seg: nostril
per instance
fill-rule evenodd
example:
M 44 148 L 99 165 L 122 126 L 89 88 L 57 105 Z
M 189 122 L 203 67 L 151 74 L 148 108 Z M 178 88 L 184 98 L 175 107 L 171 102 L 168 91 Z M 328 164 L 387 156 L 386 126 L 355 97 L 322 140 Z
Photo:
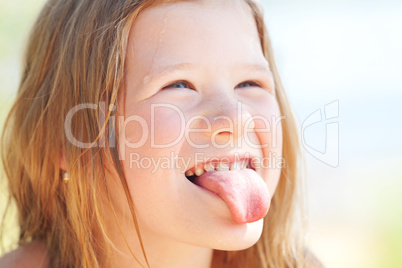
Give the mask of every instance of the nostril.
M 217 134 L 219 135 L 230 135 L 233 133 L 229 131 L 222 131 Z

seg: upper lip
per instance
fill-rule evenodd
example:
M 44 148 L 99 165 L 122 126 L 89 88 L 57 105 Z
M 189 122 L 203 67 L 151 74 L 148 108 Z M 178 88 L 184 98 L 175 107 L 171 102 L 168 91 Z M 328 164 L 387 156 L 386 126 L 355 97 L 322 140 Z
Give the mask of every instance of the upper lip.
M 227 154 L 203 155 L 201 159 L 192 159 L 190 166 L 189 164 L 190 168 L 185 169 L 185 172 L 192 170 L 192 171 L 197 167 L 201 167 L 206 164 L 211 163 L 217 163 L 221 162 L 222 163 L 229 164 L 229 165 L 237 161 L 249 160 L 249 167 L 255 170 L 255 166 L 252 166 L 253 159 L 257 157 L 257 156 L 248 152 L 235 152 L 233 153 Z M 202 158 L 202 161 L 198 161 L 201 160 Z

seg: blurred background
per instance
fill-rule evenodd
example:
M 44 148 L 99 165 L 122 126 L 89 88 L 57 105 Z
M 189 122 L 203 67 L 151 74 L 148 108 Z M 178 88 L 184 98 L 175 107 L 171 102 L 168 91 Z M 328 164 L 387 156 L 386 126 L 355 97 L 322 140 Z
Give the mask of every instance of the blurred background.
M 313 250 L 327 267 L 402 267 L 402 104 L 402 18 L 402 1 L 323 0 L 317 1 L 263 0 L 267 21 L 274 47 L 277 62 L 284 84 L 300 123 L 307 160 L 308 203 L 310 228 L 309 242 Z M 319 117 L 311 123 L 312 117 L 317 116 L 316 110 L 322 111 L 322 122 Z M 333 118 L 327 119 L 325 106 Z
M 343 267 L 347 268 L 402 267 L 402 119 L 402 58 L 402 1 L 378 0 L 260 0 L 265 9 L 266 19 L 274 47 L 277 62 L 282 78 L 300 125 L 300 131 L 304 134 L 302 140 L 307 159 L 306 179 L 308 192 L 307 201 L 310 229 L 308 240 L 312 249 L 328 268 Z M 27 34 L 45 0 L 0 0 L 0 124 L 1 126 L 17 90 L 20 69 L 21 55 L 26 43 Z M 16 229 L 7 229 L 6 246 L 16 237 Z M 0 187 L 0 214 L 6 202 L 4 187 Z M 7 225 L 14 226 L 15 222 L 8 220 Z

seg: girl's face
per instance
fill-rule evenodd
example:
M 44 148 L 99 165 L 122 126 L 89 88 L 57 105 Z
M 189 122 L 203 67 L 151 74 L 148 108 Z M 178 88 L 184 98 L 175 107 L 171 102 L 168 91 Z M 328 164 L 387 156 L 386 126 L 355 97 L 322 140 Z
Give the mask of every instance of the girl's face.
M 125 93 L 120 98 L 118 115 L 124 115 L 125 122 L 120 124 L 120 150 L 129 189 L 133 199 L 144 243 L 151 243 L 156 239 L 218 249 L 233 250 L 250 247 L 260 238 L 264 214 L 253 220 L 236 220 L 236 209 L 243 204 L 254 213 L 255 207 L 248 201 L 250 197 L 263 195 L 265 190 L 268 197 L 267 205 L 274 192 L 279 179 L 282 144 L 282 131 L 280 121 L 280 112 L 275 97 L 274 81 L 267 61 L 264 57 L 254 19 L 248 5 L 242 1 L 193 1 L 164 4 L 144 10 L 136 20 L 131 30 L 128 49 Z M 210 162 L 221 171 L 210 171 L 211 176 L 204 174 L 203 183 L 197 183 L 184 175 L 211 169 L 211 165 L 202 165 Z M 253 158 L 255 169 L 224 171 L 228 168 L 238 168 L 236 160 Z M 219 186 L 214 184 L 213 179 L 221 180 Z M 248 178 L 254 181 L 248 185 Z M 231 198 L 240 200 L 230 202 Z M 219 197 L 219 190 L 224 196 Z

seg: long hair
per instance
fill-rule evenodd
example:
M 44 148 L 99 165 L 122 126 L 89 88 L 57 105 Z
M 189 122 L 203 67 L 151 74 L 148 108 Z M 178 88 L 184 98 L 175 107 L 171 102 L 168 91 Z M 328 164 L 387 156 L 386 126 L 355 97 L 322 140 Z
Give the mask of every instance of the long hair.
M 108 146 L 108 139 L 102 141 L 102 135 L 109 134 L 109 122 L 114 113 L 113 109 L 105 109 L 103 114 L 94 109 L 81 110 L 74 118 L 71 133 L 76 139 L 90 144 L 86 149 L 75 146 L 69 142 L 64 130 L 65 118 L 73 107 L 85 103 L 99 104 L 104 103 L 107 108 L 117 104 L 117 96 L 123 85 L 128 38 L 131 27 L 141 10 L 165 1 L 157 0 L 100 0 L 96 1 L 58 0 L 49 0 L 41 12 L 32 30 L 26 51 L 22 75 L 16 100 L 7 118 L 1 142 L 3 164 L 8 183 L 10 198 L 17 207 L 20 232 L 19 245 L 38 239 L 46 243 L 50 267 L 100 267 L 109 264 L 113 244 L 109 238 L 102 212 L 103 208 L 100 191 L 108 197 L 108 205 L 112 206 L 108 192 L 106 162 L 112 162 L 117 173 L 131 212 L 133 225 L 142 244 L 133 204 L 118 155 L 118 146 Z M 273 58 L 273 53 L 260 7 L 250 0 L 245 0 L 250 7 L 255 19 L 264 54 L 274 75 L 277 99 L 283 116 L 283 156 L 285 164 L 268 214 L 265 218 L 262 236 L 253 247 L 240 251 L 214 251 L 212 267 L 300 267 L 304 266 L 305 252 L 303 241 L 303 233 L 300 228 L 294 228 L 296 211 L 301 211 L 300 180 L 300 152 L 297 128 Z M 68 163 L 69 183 L 63 183 L 60 161 L 61 157 Z M 101 146 L 101 142 L 105 142 L 107 146 Z M 145 251 L 142 246 L 143 253 L 146 261 Z

